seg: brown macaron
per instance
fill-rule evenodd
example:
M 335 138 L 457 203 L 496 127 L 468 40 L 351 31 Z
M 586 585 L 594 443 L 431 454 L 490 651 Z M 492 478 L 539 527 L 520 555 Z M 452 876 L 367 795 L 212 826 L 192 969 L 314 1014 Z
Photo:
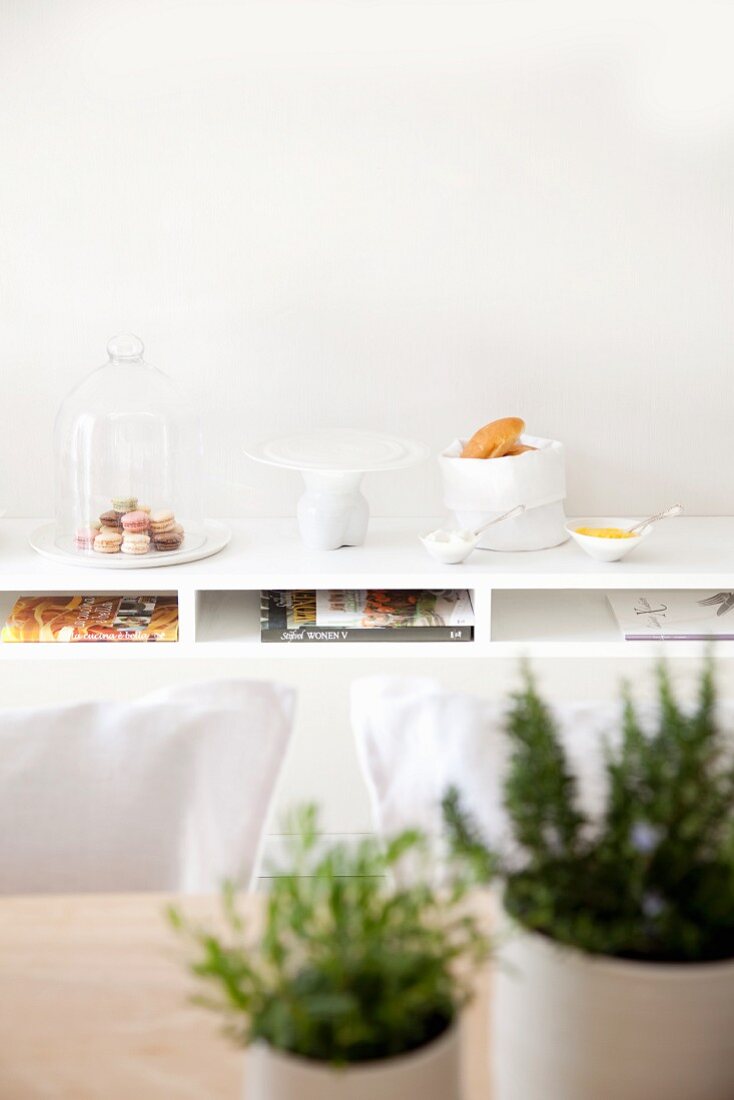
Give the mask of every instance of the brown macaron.
M 511 447 L 518 443 L 519 438 L 525 429 L 525 422 L 519 417 L 507 417 L 493 421 L 479 429 L 465 445 L 461 454 L 461 458 L 473 458 L 484 459 L 504 456 Z
M 183 541 L 183 535 L 174 530 L 171 530 L 153 534 L 153 539 L 156 550 L 160 552 L 169 552 L 178 550 L 181 546 Z
M 111 528 L 121 529 L 121 514 L 113 510 L 108 510 L 99 516 L 101 526 Z

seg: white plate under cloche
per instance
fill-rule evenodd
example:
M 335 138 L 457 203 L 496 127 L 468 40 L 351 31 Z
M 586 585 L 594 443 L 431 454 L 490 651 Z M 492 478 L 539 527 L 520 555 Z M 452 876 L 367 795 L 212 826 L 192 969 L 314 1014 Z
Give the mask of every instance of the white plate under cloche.
M 267 464 L 303 471 L 326 471 L 342 473 L 363 473 L 393 470 L 410 466 L 428 457 L 429 449 L 422 443 L 386 434 L 348 429 L 326 429 L 284 436 L 261 444 L 245 452 L 251 458 Z
M 66 551 L 55 544 L 55 525 L 50 523 L 36 529 L 29 538 L 30 546 L 43 556 L 65 565 L 72 565 L 84 568 L 96 568 L 116 570 L 150 568 L 183 564 L 200 560 L 220 552 L 231 540 L 231 529 L 219 521 L 207 520 L 204 525 L 205 538 L 202 543 L 188 550 L 184 548 L 170 552 L 152 551 L 145 555 L 101 554 Z

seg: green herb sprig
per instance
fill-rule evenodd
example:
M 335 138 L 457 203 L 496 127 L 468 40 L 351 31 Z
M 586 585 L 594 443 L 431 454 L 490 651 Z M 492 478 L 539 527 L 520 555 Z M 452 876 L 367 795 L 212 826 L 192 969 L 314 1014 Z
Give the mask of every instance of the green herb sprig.
M 192 952 L 191 970 L 210 990 L 195 1000 L 222 1013 L 228 1034 L 240 1046 L 263 1040 L 274 1048 L 336 1066 L 398 1056 L 423 1046 L 449 1028 L 471 995 L 476 964 L 487 955 L 488 942 L 479 919 L 466 906 L 467 881 L 454 881 L 447 889 L 437 890 L 416 869 L 429 858 L 426 840 L 419 832 L 405 831 L 385 844 L 370 836 L 351 848 L 342 843 L 322 846 L 316 810 L 307 806 L 292 824 L 288 870 L 275 876 L 265 901 L 264 923 L 259 933 L 253 933 L 238 911 L 235 893 L 230 886 L 223 892 L 224 935 L 196 926 L 176 907 L 168 912 L 173 926 L 186 937 Z M 395 873 L 410 861 L 410 885 L 401 885 Z
M 659 713 L 653 732 L 644 731 L 628 690 L 625 695 L 620 745 L 605 748 L 607 796 L 600 823 L 588 820 L 578 807 L 577 786 L 551 711 L 540 696 L 529 670 L 525 668 L 523 689 L 513 696 L 506 729 L 513 749 L 503 795 L 514 842 L 512 853 L 496 851 L 486 844 L 454 789 L 444 799 L 444 815 L 454 854 L 464 858 L 480 882 L 496 879 L 503 884 L 505 907 L 520 924 L 562 943 L 591 953 L 650 961 L 697 962 L 734 958 L 734 766 L 731 749 L 717 721 L 713 667 L 708 661 L 701 675 L 696 705 L 689 713 L 677 702 L 667 668 L 659 667 L 657 680 Z

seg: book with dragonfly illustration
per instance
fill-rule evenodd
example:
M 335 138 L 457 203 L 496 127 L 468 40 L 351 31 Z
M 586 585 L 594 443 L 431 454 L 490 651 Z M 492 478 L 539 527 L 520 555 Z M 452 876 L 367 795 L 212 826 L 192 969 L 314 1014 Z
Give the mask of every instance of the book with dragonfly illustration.
M 606 594 L 608 601 L 626 640 L 684 640 L 689 641 L 734 640 L 734 591 L 705 591 L 673 590 L 675 591 L 615 592 Z

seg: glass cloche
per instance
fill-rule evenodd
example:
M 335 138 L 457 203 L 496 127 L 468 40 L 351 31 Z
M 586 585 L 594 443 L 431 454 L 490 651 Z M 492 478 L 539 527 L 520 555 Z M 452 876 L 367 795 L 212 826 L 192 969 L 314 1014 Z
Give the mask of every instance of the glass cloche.
M 55 422 L 56 502 L 55 543 L 62 550 L 81 554 L 112 555 L 175 554 L 200 547 L 205 539 L 202 505 L 202 430 L 194 408 L 181 397 L 165 373 L 143 361 L 143 344 L 134 334 L 112 338 L 107 347 L 109 361 L 88 375 L 63 401 Z

